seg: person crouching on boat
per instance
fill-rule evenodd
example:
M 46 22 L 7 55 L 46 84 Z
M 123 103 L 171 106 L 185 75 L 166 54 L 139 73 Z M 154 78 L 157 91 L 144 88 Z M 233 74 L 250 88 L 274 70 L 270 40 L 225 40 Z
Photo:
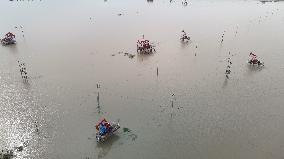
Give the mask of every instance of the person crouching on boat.
M 103 136 L 104 135 L 106 134 L 106 128 L 105 127 L 101 122 L 98 127 L 99 127 L 99 135 Z

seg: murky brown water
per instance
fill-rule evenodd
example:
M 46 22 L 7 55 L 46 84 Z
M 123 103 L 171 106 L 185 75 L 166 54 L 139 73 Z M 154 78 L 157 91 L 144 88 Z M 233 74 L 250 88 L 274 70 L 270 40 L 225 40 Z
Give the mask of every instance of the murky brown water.
M 284 89 L 284 53 L 284 2 L 263 3 L 256 1 L 217 1 L 212 0 L 190 1 L 189 6 L 183 6 L 181 1 L 175 0 L 171 2 L 163 0 L 148 3 L 146 0 L 115 0 L 55 1 L 49 0 L 35 1 L 15 1 L 1 0 L 0 5 L 0 33 L 2 37 L 9 30 L 16 34 L 17 46 L 0 47 L 0 149 L 12 149 L 23 145 L 23 151 L 15 152 L 17 158 L 53 159 L 120 158 L 126 159 L 141 158 L 153 159 L 176 158 L 214 159 L 227 158 L 244 158 L 259 159 L 268 158 L 279 159 L 284 157 L 284 109 L 283 105 Z M 120 122 L 122 127 L 119 132 L 103 145 L 97 145 L 95 139 L 95 123 L 101 117 Z M 136 44 L 136 40 L 143 35 L 155 43 L 157 52 L 151 55 L 136 55 Z M 250 67 L 246 64 L 248 55 L 252 50 L 266 63 L 264 68 Z M 26 64 L 30 79 L 27 84 L 22 81 L 17 60 Z M 191 42 L 186 45 L 180 43 L 179 38 L 183 29 L 192 37 Z M 230 56 L 232 63 L 230 78 L 226 81 L 224 73 Z M 124 51 L 135 55 L 133 59 L 124 56 Z M 224 43 L 219 43 L 224 32 Z

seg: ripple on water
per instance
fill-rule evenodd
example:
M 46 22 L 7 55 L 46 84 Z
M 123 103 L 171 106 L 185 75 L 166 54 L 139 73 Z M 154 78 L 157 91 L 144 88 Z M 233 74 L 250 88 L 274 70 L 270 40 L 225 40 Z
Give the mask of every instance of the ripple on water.
M 50 123 L 53 118 L 53 113 L 44 106 L 40 98 L 41 94 L 37 88 L 27 88 L 21 83 L 12 83 L 13 81 L 9 80 L 9 77 L 2 76 L 0 83 L 0 104 L 1 102 L 0 109 L 1 114 L 0 119 L 0 132 L 1 136 L 0 141 L 0 148 L 7 150 L 10 153 L 2 153 L 1 159 L 6 157 L 25 158 L 23 157 L 34 158 L 44 158 L 46 153 L 46 149 L 52 138 L 52 132 L 48 130 L 52 123 Z

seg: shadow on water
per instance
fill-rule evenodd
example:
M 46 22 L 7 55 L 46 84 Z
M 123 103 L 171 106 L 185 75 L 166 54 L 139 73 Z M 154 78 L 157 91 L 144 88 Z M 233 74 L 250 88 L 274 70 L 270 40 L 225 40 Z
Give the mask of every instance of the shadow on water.
M 29 81 L 25 80 L 23 80 L 24 88 L 28 90 L 31 89 L 31 85 Z
M 137 60 L 138 62 L 142 62 L 146 60 L 147 60 L 153 56 L 155 55 L 152 53 L 137 53 Z
M 190 40 L 188 41 L 181 41 L 181 48 L 184 49 L 185 48 L 193 42 Z
M 247 73 L 250 74 L 256 73 L 262 71 L 260 70 L 264 69 L 264 66 L 253 65 L 247 64 Z
M 139 137 L 130 129 L 125 127 L 121 129 L 123 130 L 121 131 L 116 134 L 115 134 L 106 140 L 106 141 L 102 143 L 98 143 L 96 148 L 98 149 L 98 154 L 97 158 L 100 159 L 105 157 L 111 150 L 115 148 L 115 146 L 120 146 L 124 144 L 125 142 L 130 141 L 134 141 Z
M 15 54 L 18 53 L 18 49 L 16 44 L 13 44 L 11 45 L 4 46 L 9 49 L 10 52 Z
M 97 158 L 99 159 L 103 158 L 108 154 L 111 149 L 113 144 L 118 141 L 120 137 L 119 136 L 114 134 L 114 135 L 103 143 L 97 144 L 98 154 Z
M 219 51 L 221 51 L 223 48 L 223 43 L 220 43 L 218 46 Z
M 225 78 L 225 79 L 223 83 L 222 88 L 226 88 L 228 84 L 228 78 Z

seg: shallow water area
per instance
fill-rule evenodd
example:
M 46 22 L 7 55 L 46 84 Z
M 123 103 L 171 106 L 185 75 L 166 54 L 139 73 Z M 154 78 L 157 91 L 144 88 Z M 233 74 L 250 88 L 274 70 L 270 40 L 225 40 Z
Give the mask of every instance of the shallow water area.
M 222 158 L 281 159 L 284 155 L 284 109 L 283 105 L 284 89 L 284 44 L 284 1 L 270 2 L 231 0 L 190 0 L 186 6 L 179 0 L 123 0 L 86 0 L 82 1 L 68 0 L 55 1 L 49 0 L 17 1 L 1 0 L 0 5 L 0 39 L 9 31 L 15 33 L 17 44 L 8 46 L 0 46 L 0 150 L 14 150 L 14 158 L 55 159 L 108 159 L 117 158 L 130 159 L 137 158 L 158 159 L 173 158 L 218 159 Z M 117 133 L 103 144 L 97 144 L 95 136 L 95 124 L 102 117 L 114 122 L 119 121 L 121 126 Z M 136 54 L 136 41 L 143 35 L 154 44 L 156 51 L 152 54 Z M 247 65 L 249 52 L 253 52 L 265 63 L 263 67 Z M 19 62 L 25 64 L 28 80 L 24 81 L 19 70 Z M 182 43 L 180 39 L 182 29 L 191 37 L 188 43 Z M 225 76 L 229 58 L 231 64 L 229 78 Z

